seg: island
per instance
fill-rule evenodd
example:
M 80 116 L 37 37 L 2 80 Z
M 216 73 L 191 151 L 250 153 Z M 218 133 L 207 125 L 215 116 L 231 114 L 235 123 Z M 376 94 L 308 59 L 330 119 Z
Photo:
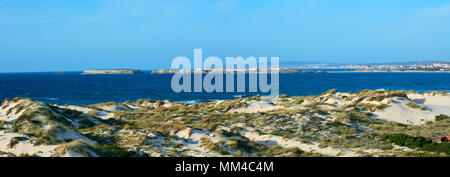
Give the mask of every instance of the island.
M 87 70 L 83 71 L 82 75 L 99 74 L 131 74 L 144 73 L 140 70 L 128 69 L 95 69 L 93 70 Z

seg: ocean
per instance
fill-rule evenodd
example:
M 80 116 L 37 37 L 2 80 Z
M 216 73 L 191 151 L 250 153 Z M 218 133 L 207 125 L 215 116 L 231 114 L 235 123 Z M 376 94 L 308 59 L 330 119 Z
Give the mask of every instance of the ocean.
M 114 101 L 115 102 L 134 101 L 138 99 L 166 100 L 179 101 L 190 103 L 221 99 L 231 99 L 256 95 L 268 95 L 268 93 L 235 92 L 231 93 L 208 93 L 204 92 L 196 93 L 176 93 L 172 91 L 171 86 L 172 74 L 150 74 L 148 71 L 143 74 L 125 75 L 81 75 L 81 72 L 66 72 L 62 75 L 57 75 L 53 73 L 0 73 L 0 99 L 19 97 L 25 97 L 49 103 L 82 105 L 80 104 L 91 104 Z M 332 89 L 336 89 L 341 92 L 354 92 L 369 89 L 407 90 L 422 91 L 450 91 L 450 73 L 357 73 L 351 72 L 331 73 L 310 73 L 280 74 L 279 86 L 280 90 L 280 94 L 286 94 L 290 96 L 299 96 L 316 95 Z

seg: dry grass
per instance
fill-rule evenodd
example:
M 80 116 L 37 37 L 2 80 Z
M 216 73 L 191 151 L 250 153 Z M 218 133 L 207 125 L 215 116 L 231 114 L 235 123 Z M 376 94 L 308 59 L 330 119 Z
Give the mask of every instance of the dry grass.
M 420 106 L 415 103 L 412 101 L 408 101 L 405 105 L 411 108 L 416 109 L 425 110 L 424 106 Z

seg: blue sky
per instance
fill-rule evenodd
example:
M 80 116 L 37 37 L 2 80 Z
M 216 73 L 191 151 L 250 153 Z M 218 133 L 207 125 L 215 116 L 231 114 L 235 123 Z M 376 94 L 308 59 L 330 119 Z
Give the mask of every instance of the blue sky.
M 0 72 L 63 71 L 73 71 L 97 68 L 125 68 L 152 69 L 169 66 L 172 59 L 177 56 L 185 56 L 192 57 L 194 48 L 202 48 L 205 56 L 279 56 L 281 61 L 312 61 L 350 63 L 438 60 L 450 61 L 450 0 L 347 0 L 343 1 L 331 0 L 165 0 L 157 1 L 145 0 L 0 0 Z

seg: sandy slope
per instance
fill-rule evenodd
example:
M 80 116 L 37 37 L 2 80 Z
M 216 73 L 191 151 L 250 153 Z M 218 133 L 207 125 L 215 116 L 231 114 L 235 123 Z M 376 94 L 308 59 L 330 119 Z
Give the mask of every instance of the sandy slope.
M 21 99 L 16 102 L 8 101 L 4 101 L 2 105 L 2 109 L 0 109 L 0 120 L 10 122 L 14 121 L 20 117 L 26 110 L 30 109 L 34 109 L 38 107 L 38 105 L 27 99 Z
M 408 98 L 409 98 L 416 103 L 420 105 L 423 105 L 426 109 L 430 110 L 434 113 L 439 114 L 444 114 L 450 116 L 450 95 L 446 95 L 436 94 L 435 95 L 427 93 L 425 94 L 420 94 L 414 93 L 416 94 L 408 94 Z
M 247 108 L 240 108 L 235 110 L 229 111 L 231 112 L 244 113 L 248 113 L 265 112 L 280 109 L 285 108 L 281 106 L 274 105 L 275 102 L 278 101 L 278 98 L 266 97 L 262 97 L 261 100 L 253 100 L 249 102 Z
M 305 143 L 298 139 L 290 138 L 284 138 L 279 136 L 269 135 L 267 134 L 261 135 L 253 130 L 252 128 L 246 128 L 242 133 L 242 135 L 248 138 L 253 141 L 269 146 L 273 146 L 277 145 L 285 148 L 290 147 L 296 147 L 303 151 L 308 152 L 313 152 L 321 154 L 327 156 L 340 156 L 349 157 L 358 156 L 357 151 L 361 151 L 367 153 L 380 152 L 380 150 L 372 149 L 362 149 L 358 148 L 352 149 L 340 149 L 329 147 L 324 148 L 320 148 L 318 143 Z
M 14 147 L 8 147 L 8 144 L 10 144 L 12 138 L 17 137 L 27 137 L 22 134 L 16 133 L 9 133 L 4 131 L 0 131 L 0 151 L 11 153 L 17 155 L 17 156 L 23 154 L 33 155 L 35 154 L 41 156 L 50 156 L 54 151 L 57 146 L 53 145 L 42 145 L 36 146 L 28 140 L 19 141 Z
M 417 104 L 425 107 L 425 110 L 423 110 L 406 106 L 406 103 L 410 100 L 398 100 L 393 103 L 389 104 L 389 106 L 383 110 L 374 112 L 374 116 L 377 118 L 411 125 L 422 125 L 428 121 L 434 121 L 436 115 L 444 114 L 446 115 L 450 115 L 450 96 L 447 96 L 438 94 L 434 95 L 430 94 L 421 94 L 416 93 L 412 94 L 408 94 L 408 98 Z
M 428 121 L 434 121 L 434 119 L 437 114 L 432 112 L 428 110 L 422 110 L 414 108 L 411 108 L 405 105 L 408 101 L 406 100 L 401 100 L 394 103 L 393 103 L 383 110 L 374 112 L 374 117 L 377 118 L 386 120 L 393 121 L 404 124 L 417 125 L 421 125 L 427 122 Z

